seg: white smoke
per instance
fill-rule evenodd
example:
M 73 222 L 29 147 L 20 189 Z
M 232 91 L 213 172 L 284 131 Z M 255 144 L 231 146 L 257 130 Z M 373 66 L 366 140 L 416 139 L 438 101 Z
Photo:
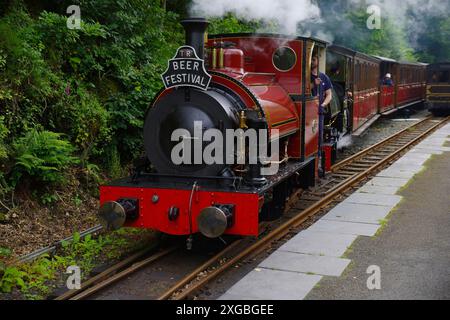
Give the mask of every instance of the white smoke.
M 390 0 L 350 0 L 354 4 L 360 5 L 363 3 L 367 4 L 367 6 L 374 4 L 380 7 L 382 16 L 387 16 L 391 18 L 396 22 L 400 23 L 404 23 L 407 18 L 407 14 L 408 10 L 417 14 L 424 13 L 432 13 L 438 15 L 448 16 L 449 14 L 448 10 L 449 4 L 447 0 L 429 0 L 425 1 L 419 0 L 404 0 L 400 1 Z
M 350 147 L 353 143 L 353 139 L 351 135 L 344 135 L 346 136 L 341 136 L 339 140 L 338 139 L 337 148 L 339 150 L 341 150 L 345 148 Z
M 427 29 L 427 22 L 424 18 L 431 15 L 437 17 L 448 17 L 450 14 L 450 1 L 446 0 L 429 0 L 425 1 L 419 0 L 405 0 L 401 1 L 385 0 L 367 0 L 368 5 L 373 4 L 379 6 L 381 10 L 381 14 L 383 18 L 388 18 L 397 26 L 406 30 L 410 37 L 409 41 L 413 47 L 416 46 L 417 40 L 417 35 L 422 31 Z M 353 3 L 361 3 L 361 0 L 352 0 Z M 411 19 L 411 14 L 412 14 L 414 18 Z
M 298 25 L 301 22 L 316 20 L 320 18 L 321 14 L 319 7 L 310 0 L 193 0 L 191 8 L 191 15 L 195 16 L 218 17 L 224 16 L 228 13 L 232 13 L 244 21 L 250 21 L 254 20 L 271 22 L 274 21 L 278 23 L 281 32 L 291 34 L 296 34 Z

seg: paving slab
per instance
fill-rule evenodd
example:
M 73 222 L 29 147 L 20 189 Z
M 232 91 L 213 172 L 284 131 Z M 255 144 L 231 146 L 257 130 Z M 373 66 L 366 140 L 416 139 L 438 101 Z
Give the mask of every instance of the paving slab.
M 421 158 L 411 157 L 405 157 L 401 159 L 394 163 L 396 165 L 403 165 L 407 164 L 412 165 L 422 166 L 430 159 L 431 155 L 432 154 L 427 154 L 426 157 Z
M 298 234 L 285 244 L 279 248 L 279 251 L 283 251 L 315 255 L 334 257 L 341 257 L 346 252 L 348 248 L 357 237 L 357 235 L 352 235 L 333 233 L 318 232 L 306 230 Z
M 437 131 L 432 135 L 439 138 L 450 138 L 450 132 L 446 130 L 442 131 Z
M 356 192 L 361 193 L 379 194 L 386 195 L 395 195 L 400 189 L 399 187 L 383 186 L 366 185 L 368 184 L 365 185 Z
M 363 223 L 346 222 L 321 219 L 308 229 L 309 231 L 333 233 L 354 235 L 367 236 L 371 236 L 375 235 L 379 228 L 379 225 Z
M 422 164 L 414 163 L 399 163 L 397 162 L 390 166 L 388 169 L 403 171 L 418 172 L 422 170 L 423 169 L 423 165 Z
M 381 177 L 398 178 L 403 178 L 409 180 L 415 175 L 417 174 L 417 172 L 409 171 L 403 171 L 391 169 L 390 168 L 385 170 L 384 170 L 377 174 L 377 177 Z
M 370 205 L 381 206 L 394 207 L 402 200 L 401 196 L 394 195 L 374 194 L 366 193 L 362 193 L 356 192 L 346 199 L 343 203 L 369 204 Z
M 317 275 L 310 275 L 299 273 L 265 269 L 261 268 L 252 271 L 243 278 L 226 292 L 219 300 L 302 300 L 315 285 L 320 281 L 322 277 Z
M 323 256 L 318 256 L 288 252 L 281 251 L 277 251 L 259 265 L 259 267 L 274 270 L 287 271 L 311 274 L 327 276 L 340 276 L 346 268 L 351 262 L 349 259 L 345 259 Z
M 450 151 L 450 147 L 443 147 L 428 145 L 418 145 L 414 147 L 416 148 L 414 149 L 420 149 L 433 151 L 440 152 L 446 152 Z
M 380 225 L 380 221 L 386 218 L 395 206 L 388 207 L 386 206 L 380 206 L 363 204 L 347 203 L 341 203 L 330 211 L 329 213 L 325 215 L 322 219 L 327 220 L 349 222 L 364 223 L 371 224 Z
M 448 138 L 443 136 L 441 137 L 435 137 L 431 139 L 422 140 L 425 145 L 430 145 L 428 144 L 434 145 L 438 145 L 442 146 L 448 141 L 450 141 L 450 138 Z
M 436 137 L 443 138 L 450 138 L 450 132 L 446 131 L 440 131 L 442 132 L 437 131 L 435 134 Z
M 431 156 L 434 153 L 431 151 L 426 151 L 422 149 L 416 151 L 413 149 L 410 151 L 405 155 L 398 160 L 407 159 L 411 159 L 424 160 L 422 159 L 428 160 Z
M 409 153 L 409 154 L 414 153 L 433 154 L 431 155 L 440 155 L 444 153 L 444 151 L 436 150 L 427 149 L 419 148 L 413 148 Z
M 367 185 L 379 186 L 396 187 L 401 187 L 405 186 L 408 182 L 408 179 L 400 178 L 380 177 L 375 177 L 366 184 Z
M 420 144 L 415 146 L 415 148 L 424 149 L 428 149 L 442 151 L 450 151 L 445 149 L 449 147 L 444 147 L 445 141 L 441 141 L 440 143 L 424 142 Z

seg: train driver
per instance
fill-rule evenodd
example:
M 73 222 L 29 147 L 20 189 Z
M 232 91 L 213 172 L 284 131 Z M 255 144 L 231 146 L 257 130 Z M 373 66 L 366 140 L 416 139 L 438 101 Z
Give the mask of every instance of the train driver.
M 326 111 L 326 107 L 331 103 L 332 99 L 332 92 L 333 88 L 332 83 L 328 76 L 321 72 L 319 72 L 319 57 L 317 53 L 315 53 L 312 58 L 311 69 L 311 81 L 314 84 L 312 92 L 312 96 L 319 96 L 319 149 L 319 157 L 322 158 L 323 135 L 325 115 Z M 319 166 L 319 176 L 323 178 L 325 171 L 322 167 L 322 159 Z
M 332 100 L 332 91 L 333 87 L 331 81 L 328 76 L 318 70 L 319 68 L 319 56 L 315 53 L 312 58 L 311 73 L 311 80 L 314 84 L 312 92 L 312 95 L 315 96 L 319 95 L 320 109 L 318 114 L 324 113 L 326 106 L 330 104 Z

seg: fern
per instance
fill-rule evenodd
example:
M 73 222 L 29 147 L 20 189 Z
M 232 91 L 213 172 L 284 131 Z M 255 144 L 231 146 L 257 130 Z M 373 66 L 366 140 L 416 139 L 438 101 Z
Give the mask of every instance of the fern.
M 79 159 L 71 155 L 76 150 L 68 141 L 61 139 L 61 134 L 48 131 L 40 131 L 33 129 L 24 136 L 14 143 L 15 157 L 15 163 L 12 174 L 12 182 L 16 186 L 24 176 L 28 176 L 38 182 L 59 183 L 64 182 L 65 172 L 70 166 L 78 163 Z

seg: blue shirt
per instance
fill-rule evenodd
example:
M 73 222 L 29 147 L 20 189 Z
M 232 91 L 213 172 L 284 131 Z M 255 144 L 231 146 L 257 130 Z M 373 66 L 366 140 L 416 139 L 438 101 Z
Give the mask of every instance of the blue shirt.
M 389 78 L 385 78 L 382 83 L 383 85 L 388 86 L 394 86 L 393 80 Z
M 315 81 L 318 77 L 312 74 L 311 75 L 311 80 L 313 84 L 312 94 L 313 96 L 317 96 L 318 94 L 317 90 L 319 87 L 319 92 L 320 94 L 319 99 L 320 105 L 322 105 L 325 99 L 325 95 L 326 91 L 332 89 L 333 87 L 331 81 L 328 76 L 323 73 L 319 73 L 319 78 L 320 78 L 322 82 L 321 81 L 320 87 L 315 85 Z

